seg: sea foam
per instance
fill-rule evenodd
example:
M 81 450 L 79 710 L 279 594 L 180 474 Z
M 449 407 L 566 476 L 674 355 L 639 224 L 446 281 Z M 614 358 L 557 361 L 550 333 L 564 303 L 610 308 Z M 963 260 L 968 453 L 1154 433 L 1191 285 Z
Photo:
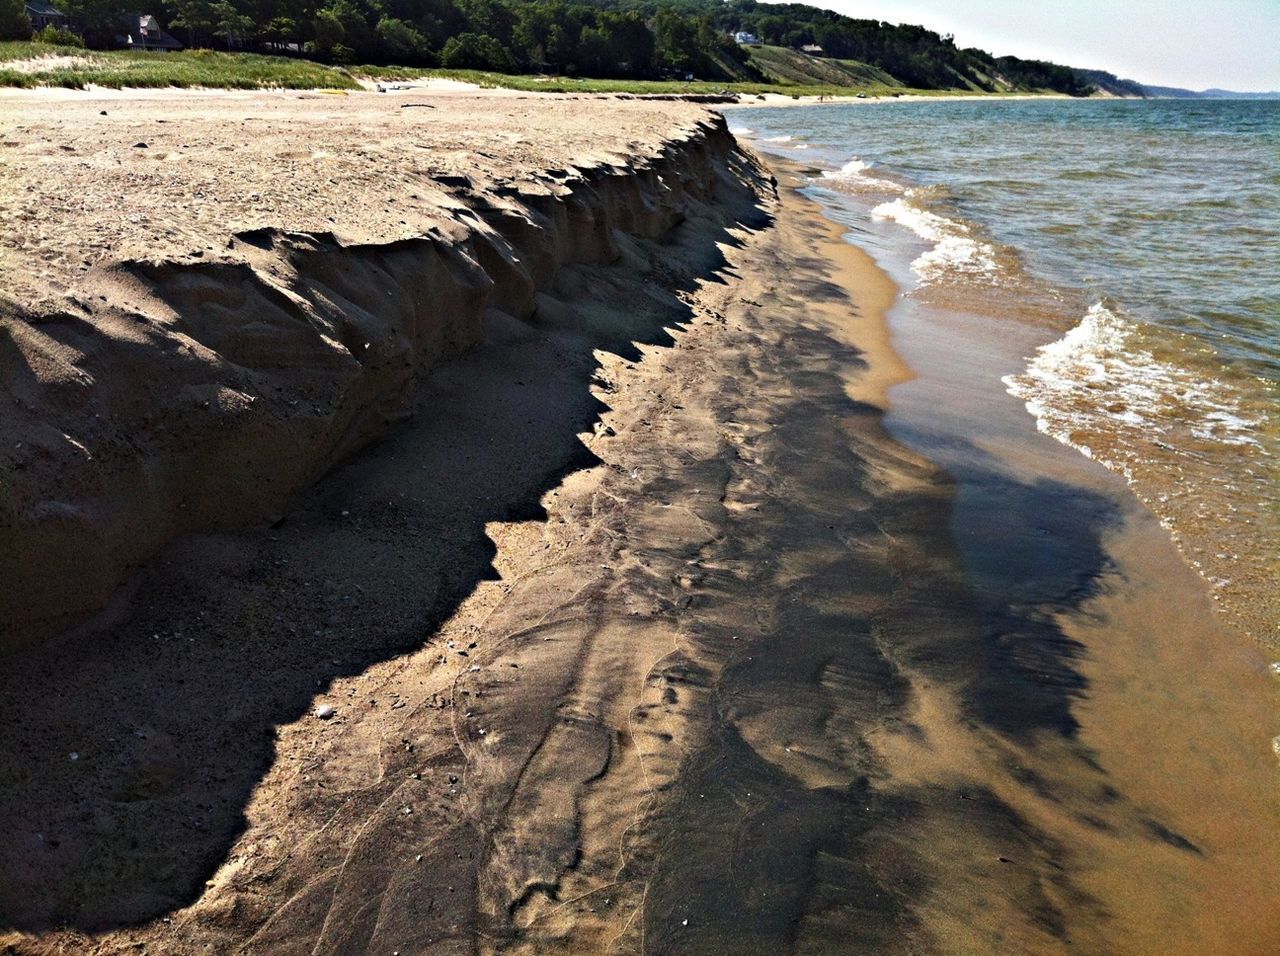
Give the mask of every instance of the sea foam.
M 893 221 L 909 229 L 921 238 L 933 243 L 933 247 L 916 258 L 912 264 L 913 271 L 925 282 L 959 275 L 992 279 L 997 271 L 995 251 L 990 244 L 973 238 L 968 226 L 911 204 L 908 200 L 911 194 L 909 190 L 907 196 L 877 205 L 872 211 L 873 219 Z
M 1003 379 L 1009 393 L 1024 401 L 1041 431 L 1127 473 L 1124 451 L 1167 433 L 1173 423 L 1179 423 L 1200 441 L 1264 450 L 1258 435 L 1265 421 L 1243 408 L 1230 385 L 1185 366 L 1160 359 L 1140 341 L 1136 324 L 1099 302 L 1090 308 L 1082 321 L 1060 339 L 1038 349 L 1024 373 Z M 1105 436 L 1110 452 L 1099 456 L 1095 438 Z

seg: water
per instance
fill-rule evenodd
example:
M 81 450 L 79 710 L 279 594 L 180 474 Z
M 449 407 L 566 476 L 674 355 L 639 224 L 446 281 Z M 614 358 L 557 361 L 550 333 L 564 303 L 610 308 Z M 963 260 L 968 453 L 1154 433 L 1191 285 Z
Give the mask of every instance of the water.
M 729 118 L 735 130 L 749 129 L 761 148 L 814 167 L 814 195 L 895 275 L 906 280 L 906 295 L 932 307 L 1043 327 L 1042 344 L 1026 356 L 1026 368 L 1004 378 L 1006 390 L 1024 402 L 1040 430 L 1125 476 L 1139 497 L 1155 511 L 1226 610 L 1254 635 L 1275 644 L 1280 600 L 1280 517 L 1276 457 L 1280 452 L 1280 103 L 1272 101 L 1107 101 L 1020 100 L 918 102 L 743 110 Z

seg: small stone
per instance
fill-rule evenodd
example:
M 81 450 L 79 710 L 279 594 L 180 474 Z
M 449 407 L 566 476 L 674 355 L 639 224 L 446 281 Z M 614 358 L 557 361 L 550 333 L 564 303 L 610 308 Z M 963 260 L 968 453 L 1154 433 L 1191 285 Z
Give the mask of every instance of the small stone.
M 329 704 L 325 704 L 317 707 L 314 712 L 315 717 L 326 721 L 336 715 L 337 710 L 335 706 Z
M 79 752 L 71 752 L 69 755 L 69 759 L 74 762 L 79 760 L 80 756 Z

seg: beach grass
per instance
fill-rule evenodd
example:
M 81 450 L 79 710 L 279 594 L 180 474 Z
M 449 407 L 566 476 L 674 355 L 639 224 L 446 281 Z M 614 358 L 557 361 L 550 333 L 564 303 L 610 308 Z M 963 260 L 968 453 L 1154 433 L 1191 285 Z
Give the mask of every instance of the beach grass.
M 888 96 L 897 95 L 949 96 L 958 91 L 917 90 L 891 84 L 863 64 L 843 63 L 838 71 L 847 81 L 840 84 L 805 82 L 739 82 L 601 79 L 503 74 L 483 71 L 367 65 L 339 67 L 299 58 L 195 49 L 169 53 L 145 51 L 96 51 L 34 42 L 0 41 L 0 86 L 27 88 L 56 87 L 83 89 L 92 86 L 114 88 L 305 89 L 360 89 L 360 82 L 408 82 L 439 78 L 525 92 L 650 95 L 714 95 L 816 97 Z
M 356 89 L 359 85 L 349 72 L 302 59 L 195 49 L 173 53 L 134 51 L 97 51 L 33 42 L 4 42 L 0 44 L 0 86 L 31 88 L 48 86 L 80 89 L 93 85 L 102 87 L 259 89 L 268 88 L 305 89 Z
M 363 79 L 391 82 L 430 78 L 448 78 L 489 88 L 503 88 L 529 92 L 566 93 L 608 93 L 642 95 L 684 94 L 689 95 L 738 95 L 775 94 L 799 96 L 834 95 L 851 96 L 859 92 L 875 95 L 879 93 L 900 92 L 901 88 L 868 88 L 855 89 L 830 85 L 810 85 L 746 82 L 605 79 L 516 75 L 470 70 L 420 69 L 363 65 L 349 68 L 352 75 Z

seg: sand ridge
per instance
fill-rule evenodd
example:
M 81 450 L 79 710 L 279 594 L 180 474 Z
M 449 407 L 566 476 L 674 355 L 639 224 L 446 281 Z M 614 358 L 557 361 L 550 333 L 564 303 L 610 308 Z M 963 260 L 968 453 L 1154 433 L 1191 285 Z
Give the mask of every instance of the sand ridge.
M 653 238 L 677 221 L 684 192 L 708 188 L 712 155 L 733 148 L 728 134 L 702 108 L 682 104 L 586 103 L 560 97 L 534 106 L 520 97 L 340 97 L 284 93 L 248 96 L 86 98 L 49 113 L 37 95 L 5 115 L 6 162 L 0 204 L 15 227 L 3 237 L 0 359 L 15 411 L 3 422 L 6 481 L 0 516 L 6 529 L 0 564 L 15 588 L 0 605 L 0 633 L 7 644 L 34 640 L 102 605 L 128 569 L 176 534 L 273 517 L 292 494 L 406 414 L 414 383 L 435 362 L 479 342 L 483 312 L 492 306 L 523 318 L 562 263 L 615 258 L 614 231 Z

